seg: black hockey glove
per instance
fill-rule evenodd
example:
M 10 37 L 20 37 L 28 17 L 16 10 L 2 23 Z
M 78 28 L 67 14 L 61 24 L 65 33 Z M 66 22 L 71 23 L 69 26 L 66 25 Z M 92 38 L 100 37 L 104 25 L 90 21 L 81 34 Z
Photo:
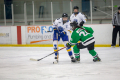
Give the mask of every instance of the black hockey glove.
M 69 49 L 71 46 L 68 42 L 66 45 Z
M 82 21 L 82 23 L 81 21 L 79 25 L 82 27 L 84 23 L 84 21 Z

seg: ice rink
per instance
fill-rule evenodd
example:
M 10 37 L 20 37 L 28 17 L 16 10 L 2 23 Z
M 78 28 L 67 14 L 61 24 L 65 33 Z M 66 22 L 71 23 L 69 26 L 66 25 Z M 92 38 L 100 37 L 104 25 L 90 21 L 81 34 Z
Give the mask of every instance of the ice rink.
M 31 61 L 30 58 L 33 58 L 38 59 L 43 57 L 53 52 L 53 48 L 51 47 L 0 47 L 0 80 L 120 80 L 120 47 L 113 48 L 109 47 L 99 47 L 95 48 L 95 49 L 99 55 L 102 61 L 100 62 L 96 62 L 96 63 L 92 61 L 92 56 L 88 53 L 87 49 L 85 49 L 81 50 L 81 59 L 80 63 L 71 63 L 71 62 L 66 50 L 65 49 L 61 51 L 60 52 L 59 64 L 52 64 L 54 60 L 54 55 L 52 55 L 40 61 Z

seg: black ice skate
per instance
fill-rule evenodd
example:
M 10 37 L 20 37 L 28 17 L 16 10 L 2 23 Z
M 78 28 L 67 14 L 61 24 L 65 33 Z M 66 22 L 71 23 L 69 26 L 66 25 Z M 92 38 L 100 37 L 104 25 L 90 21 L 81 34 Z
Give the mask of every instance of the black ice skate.
M 102 60 L 97 56 L 97 57 L 93 59 L 94 62 L 98 62 Z
M 115 46 L 116 45 L 112 44 L 111 47 L 115 48 Z
M 76 59 L 73 57 L 71 57 L 71 62 L 76 62 Z
M 71 58 L 71 62 L 80 62 L 80 57 L 78 58 L 73 58 L 75 57 Z
M 53 64 L 57 64 L 58 62 L 58 60 L 56 56 L 55 58 L 55 62 L 54 60 Z

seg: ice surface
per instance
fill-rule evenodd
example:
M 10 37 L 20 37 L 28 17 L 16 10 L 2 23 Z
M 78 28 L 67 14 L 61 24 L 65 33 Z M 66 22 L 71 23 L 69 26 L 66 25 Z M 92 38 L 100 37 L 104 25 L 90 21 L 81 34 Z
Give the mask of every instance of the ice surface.
M 92 56 L 88 53 L 87 49 L 85 49 L 81 50 L 81 59 L 80 63 L 71 63 L 71 62 L 66 50 L 65 49 L 61 51 L 60 52 L 59 64 L 52 64 L 54 60 L 54 55 L 52 55 L 40 61 L 31 61 L 28 59 L 33 58 L 39 59 L 53 52 L 53 48 L 51 47 L 0 47 L 0 80 L 120 80 L 120 47 L 114 48 L 109 47 L 105 48 L 104 47 L 98 48 L 98 47 L 95 49 L 99 55 L 99 56 L 102 60 L 102 62 L 96 62 L 96 63 L 92 61 Z

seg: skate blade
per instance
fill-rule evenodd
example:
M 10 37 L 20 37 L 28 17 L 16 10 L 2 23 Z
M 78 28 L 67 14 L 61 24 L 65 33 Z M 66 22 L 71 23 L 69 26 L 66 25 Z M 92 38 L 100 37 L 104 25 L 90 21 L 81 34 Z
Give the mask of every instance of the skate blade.
M 73 63 L 80 63 L 80 61 L 75 61 L 77 62 L 70 62 Z
M 100 60 L 98 61 L 92 61 L 96 63 L 97 62 L 103 62 Z
M 58 61 L 54 61 L 53 64 L 58 64 Z
M 115 48 L 115 46 L 110 46 L 113 48 Z

